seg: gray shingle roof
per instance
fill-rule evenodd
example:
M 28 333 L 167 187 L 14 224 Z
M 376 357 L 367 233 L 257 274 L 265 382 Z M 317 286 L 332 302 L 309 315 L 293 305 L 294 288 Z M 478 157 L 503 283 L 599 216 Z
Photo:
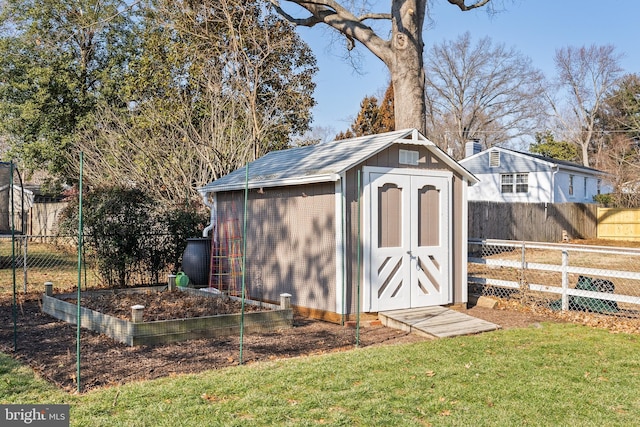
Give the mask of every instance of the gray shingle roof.
M 469 165 L 475 159 L 488 155 L 489 152 L 494 151 L 501 151 L 507 153 L 511 153 L 521 157 L 531 159 L 538 163 L 542 162 L 550 167 L 561 166 L 565 168 L 587 172 L 595 175 L 599 174 L 603 175 L 607 175 L 607 173 L 597 169 L 589 167 L 573 162 L 555 159 L 555 158 L 545 156 L 496 146 L 495 146 L 460 160 L 461 164 L 477 173 L 481 173 Z
M 303 183 L 337 181 L 342 173 L 354 166 L 388 147 L 393 143 L 416 144 L 430 147 L 441 158 L 455 170 L 464 175 L 470 177 L 472 181 L 476 182 L 476 178 L 438 148 L 415 129 L 407 129 L 380 134 L 366 136 L 271 152 L 249 164 L 249 188 L 294 185 Z M 241 168 L 199 189 L 201 193 L 236 190 L 245 188 L 246 168 Z

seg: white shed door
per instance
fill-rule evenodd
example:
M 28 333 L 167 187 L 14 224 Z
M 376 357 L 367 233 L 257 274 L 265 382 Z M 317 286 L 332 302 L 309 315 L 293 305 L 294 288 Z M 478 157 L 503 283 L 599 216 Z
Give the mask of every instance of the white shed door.
M 370 229 L 370 241 L 364 254 L 369 257 L 367 264 L 370 305 L 370 311 L 381 311 L 444 304 L 449 302 L 450 289 L 449 258 L 449 222 L 450 178 L 445 176 L 435 176 L 369 172 L 368 180 L 369 202 L 368 222 Z

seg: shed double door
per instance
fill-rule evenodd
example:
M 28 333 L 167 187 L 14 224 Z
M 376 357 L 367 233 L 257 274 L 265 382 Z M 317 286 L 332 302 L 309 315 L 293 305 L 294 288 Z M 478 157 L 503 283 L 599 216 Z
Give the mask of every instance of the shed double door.
M 365 178 L 368 182 L 369 200 L 369 211 L 367 216 L 370 240 L 364 255 L 369 258 L 366 267 L 368 279 L 370 311 L 383 311 L 445 304 L 450 302 L 450 218 L 450 196 L 451 174 L 433 175 L 421 175 L 405 172 L 379 172 L 365 170 Z

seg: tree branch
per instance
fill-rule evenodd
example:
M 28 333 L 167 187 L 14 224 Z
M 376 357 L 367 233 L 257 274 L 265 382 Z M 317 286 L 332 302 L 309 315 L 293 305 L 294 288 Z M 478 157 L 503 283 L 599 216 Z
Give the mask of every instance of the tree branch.
M 374 20 L 391 20 L 392 18 L 391 14 L 387 13 L 368 13 L 357 17 L 358 21 L 362 22 L 369 19 Z
M 474 3 L 470 5 L 466 5 L 464 0 L 448 0 L 449 3 L 456 6 L 462 11 L 467 11 L 482 7 L 489 3 L 492 0 L 479 0 Z
M 340 32 L 347 40 L 347 49 L 352 50 L 357 40 L 384 62 L 388 64 L 391 60 L 390 49 L 390 41 L 380 38 L 372 28 L 363 23 L 363 21 L 375 19 L 379 20 L 384 19 L 392 20 L 391 14 L 381 13 L 366 13 L 357 17 L 335 0 L 287 0 L 309 11 L 311 16 L 304 18 L 297 18 L 290 15 L 281 8 L 279 0 L 269 0 L 278 13 L 288 21 L 296 25 L 311 27 L 319 23 L 323 23 Z
M 278 0 L 270 0 L 270 2 L 277 12 L 279 14 L 292 24 L 301 26 L 312 27 L 317 24 L 323 22 L 323 18 L 319 16 L 312 15 L 306 18 L 295 18 L 286 12 L 282 9 Z

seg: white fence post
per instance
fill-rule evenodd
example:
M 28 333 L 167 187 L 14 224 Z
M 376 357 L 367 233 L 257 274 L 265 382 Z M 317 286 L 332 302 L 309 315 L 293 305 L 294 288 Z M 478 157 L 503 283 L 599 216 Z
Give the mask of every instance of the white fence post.
M 568 274 L 568 268 L 569 256 L 567 250 L 562 250 L 562 295 L 562 310 L 566 312 L 569 308 L 568 297 L 568 287 L 569 283 Z

